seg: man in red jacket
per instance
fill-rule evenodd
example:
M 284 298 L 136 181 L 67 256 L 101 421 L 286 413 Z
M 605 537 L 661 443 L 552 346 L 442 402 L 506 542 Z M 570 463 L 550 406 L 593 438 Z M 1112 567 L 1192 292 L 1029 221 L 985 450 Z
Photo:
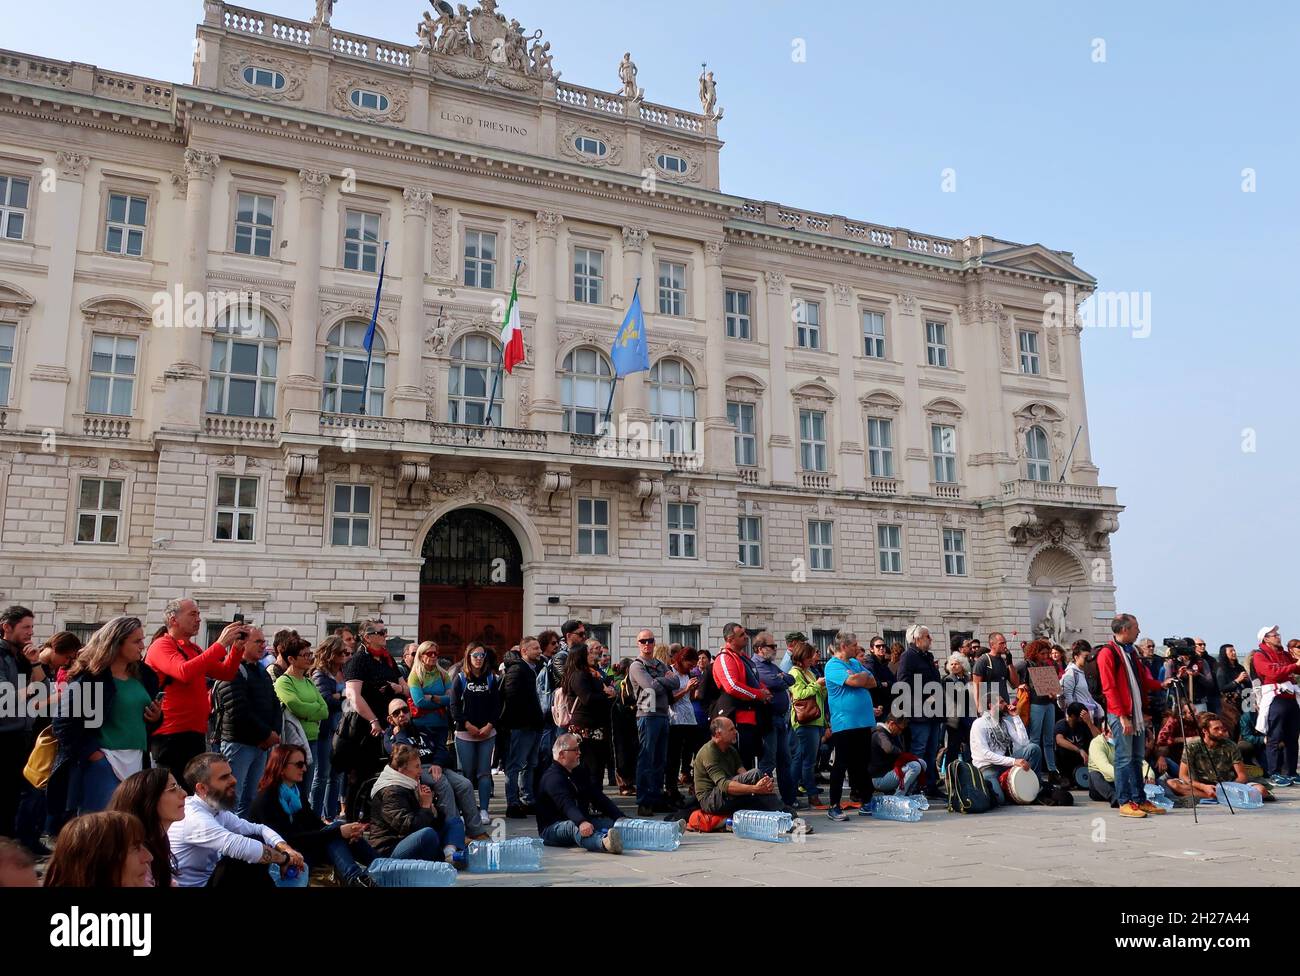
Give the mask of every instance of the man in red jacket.
M 738 734 L 737 750 L 743 767 L 750 769 L 755 768 L 761 743 L 759 712 L 772 698 L 772 692 L 761 683 L 753 664 L 744 653 L 749 636 L 741 624 L 732 622 L 723 627 L 724 644 L 712 667 L 712 679 L 721 692 L 710 717 L 724 716 L 731 719 L 736 726 Z
M 1261 712 L 1266 725 L 1266 766 L 1270 774 L 1269 785 L 1277 787 L 1297 785 L 1297 755 L 1300 742 L 1300 707 L 1297 703 L 1296 683 L 1300 681 L 1300 663 L 1283 648 L 1278 626 L 1262 628 L 1259 633 L 1259 649 L 1251 658 L 1252 665 L 1261 681 Z
M 170 769 L 178 782 L 192 792 L 192 785 L 184 780 L 184 769 L 190 760 L 205 752 L 210 706 L 206 679 L 232 681 L 239 670 L 244 650 L 244 642 L 239 635 L 249 633 L 246 623 L 232 623 L 224 628 L 217 641 L 205 651 L 192 642 L 201 625 L 200 609 L 192 599 L 176 599 L 168 602 L 164 609 L 164 621 L 168 631 L 153 641 L 146 653 L 146 663 L 157 674 L 162 692 L 163 720 L 152 740 L 150 750 L 155 764 Z
M 1144 706 L 1149 695 L 1163 687 L 1141 663 L 1133 645 L 1140 631 L 1139 623 L 1133 615 L 1121 612 L 1112 621 L 1113 639 L 1101 648 L 1097 656 L 1097 663 L 1107 709 L 1107 718 L 1115 748 L 1115 797 L 1121 816 L 1138 818 L 1165 812 L 1145 799 L 1142 765 L 1145 755 Z

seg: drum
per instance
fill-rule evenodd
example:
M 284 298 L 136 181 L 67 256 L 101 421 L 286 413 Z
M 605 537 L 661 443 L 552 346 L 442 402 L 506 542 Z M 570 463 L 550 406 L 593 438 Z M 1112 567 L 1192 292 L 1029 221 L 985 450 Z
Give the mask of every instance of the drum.
M 1077 785 L 1082 789 L 1086 789 L 1090 786 L 1089 773 L 1087 766 L 1079 766 L 1074 769 L 1074 779 Z
M 1036 801 L 1039 791 L 1039 782 L 1037 776 L 1032 771 L 1018 767 L 1013 767 L 1000 775 L 999 780 L 1004 793 L 1009 801 L 1019 805 L 1030 805 Z

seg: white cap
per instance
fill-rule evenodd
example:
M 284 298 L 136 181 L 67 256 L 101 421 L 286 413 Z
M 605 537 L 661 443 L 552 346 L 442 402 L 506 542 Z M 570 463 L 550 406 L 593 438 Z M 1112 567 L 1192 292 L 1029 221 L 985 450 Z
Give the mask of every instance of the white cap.
M 1261 628 L 1257 635 L 1257 643 L 1263 643 L 1265 637 L 1270 633 L 1279 629 L 1277 624 Z

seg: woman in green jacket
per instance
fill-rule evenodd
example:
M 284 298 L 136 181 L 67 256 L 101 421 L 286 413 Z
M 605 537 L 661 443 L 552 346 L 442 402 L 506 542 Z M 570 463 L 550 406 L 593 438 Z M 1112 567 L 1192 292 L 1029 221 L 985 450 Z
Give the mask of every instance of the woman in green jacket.
M 817 759 L 821 743 L 826 731 L 827 719 L 827 704 L 824 678 L 817 677 L 811 669 L 818 656 L 816 649 L 810 643 L 802 642 L 791 651 L 791 674 L 796 681 L 789 691 L 792 701 L 791 722 L 795 738 L 795 770 L 798 783 L 811 805 L 820 805 L 821 799 L 815 773 Z M 797 703 L 811 698 L 816 704 L 818 717 L 802 722 L 798 720 Z
M 274 681 L 275 692 L 285 710 L 299 721 L 307 740 L 303 749 L 309 757 L 319 733 L 320 723 L 328 718 L 329 706 L 308 674 L 315 658 L 310 643 L 300 638 L 286 644 L 283 653 L 288 669 Z M 315 766 L 311 766 L 298 786 L 306 806 L 310 795 L 311 781 L 315 773 Z

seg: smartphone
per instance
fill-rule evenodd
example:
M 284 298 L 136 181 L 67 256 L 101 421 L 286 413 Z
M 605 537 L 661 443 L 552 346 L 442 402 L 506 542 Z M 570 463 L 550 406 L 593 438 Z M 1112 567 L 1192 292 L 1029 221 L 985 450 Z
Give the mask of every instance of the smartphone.
M 159 691 L 154 698 L 154 702 L 160 705 L 162 704 L 164 699 L 165 691 Z

